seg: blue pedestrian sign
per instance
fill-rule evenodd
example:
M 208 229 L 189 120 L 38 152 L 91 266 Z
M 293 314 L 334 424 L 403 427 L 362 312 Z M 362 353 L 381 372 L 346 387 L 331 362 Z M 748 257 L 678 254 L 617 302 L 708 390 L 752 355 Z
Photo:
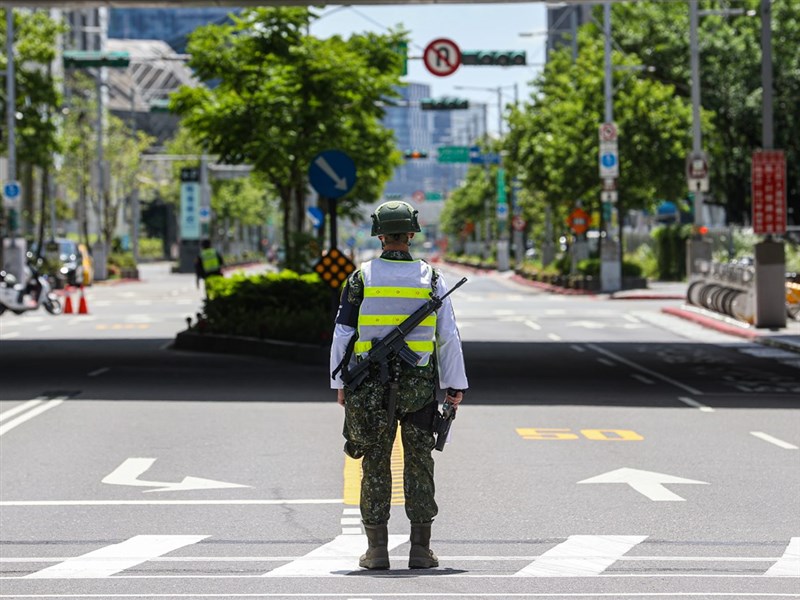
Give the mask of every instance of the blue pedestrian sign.
M 503 203 L 501 204 L 497 204 L 496 209 L 496 216 L 498 220 L 504 221 L 508 219 L 508 204 Z
M 3 185 L 2 192 L 3 198 L 9 203 L 15 203 L 19 200 L 21 193 L 21 187 L 19 181 L 6 181 Z
M 345 194 L 352 189 L 356 181 L 356 167 L 352 159 L 344 152 L 337 150 L 327 150 L 318 154 L 311 162 L 308 173 L 310 184 L 320 196 L 335 199 Z
M 612 179 L 619 177 L 619 166 L 618 147 L 616 141 L 610 142 L 600 142 L 599 163 L 600 177 L 604 179 Z
M 613 168 L 616 164 L 616 156 L 611 153 L 607 153 L 602 156 L 601 160 L 604 167 L 609 169 Z

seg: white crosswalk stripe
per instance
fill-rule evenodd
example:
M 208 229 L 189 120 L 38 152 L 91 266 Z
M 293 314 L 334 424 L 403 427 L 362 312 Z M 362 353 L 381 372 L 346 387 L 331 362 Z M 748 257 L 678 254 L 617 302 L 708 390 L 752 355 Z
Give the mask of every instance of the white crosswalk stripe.
M 102 548 L 27 575 L 26 578 L 100 578 L 107 577 L 187 545 L 194 544 L 210 536 L 202 535 L 138 535 L 123 542 Z
M 647 535 L 572 535 L 539 555 L 525 556 L 485 555 L 475 556 L 449 555 L 439 551 L 444 568 L 455 569 L 447 577 L 523 578 L 527 577 L 572 578 L 601 577 L 699 577 L 697 565 L 706 564 L 713 577 L 767 577 L 800 579 L 800 537 L 792 537 L 781 556 L 728 555 L 695 556 L 645 555 L 640 551 L 631 556 L 627 554 L 641 544 L 650 545 Z M 6 555 L 0 557 L 0 564 L 19 564 L 56 563 L 26 574 L 2 575 L 0 580 L 21 579 L 76 579 L 164 577 L 163 567 L 155 574 L 124 572 L 145 563 L 172 564 L 196 563 L 198 567 L 184 575 L 182 566 L 169 577 L 216 577 L 219 573 L 218 568 L 206 566 L 216 563 L 227 564 L 241 562 L 279 564 L 273 569 L 238 575 L 226 573 L 224 577 L 337 577 L 360 571 L 357 561 L 368 545 L 365 534 L 342 534 L 302 556 L 210 556 L 205 551 L 193 555 L 165 556 L 171 552 L 202 542 L 212 536 L 204 535 L 138 535 L 118 543 L 102 547 L 76 557 L 14 557 Z M 408 535 L 393 535 L 389 536 L 390 561 L 393 569 L 406 569 Z M 674 569 L 676 562 L 691 565 L 684 571 Z M 520 569 L 522 562 L 529 563 Z
M 623 555 L 635 546 L 645 540 L 648 536 L 624 536 L 572 535 L 565 541 L 546 552 L 515 575 L 519 576 L 548 577 L 581 577 L 599 575 L 618 560 Z

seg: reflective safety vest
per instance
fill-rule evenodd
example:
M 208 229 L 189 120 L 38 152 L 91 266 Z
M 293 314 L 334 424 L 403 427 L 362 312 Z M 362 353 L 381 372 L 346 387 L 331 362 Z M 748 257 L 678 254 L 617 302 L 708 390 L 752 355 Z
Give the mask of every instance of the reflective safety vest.
M 355 344 L 354 351 L 356 355 L 363 355 L 371 349 L 373 339 L 381 339 L 427 301 L 430 297 L 433 268 L 422 260 L 406 261 L 396 261 L 379 258 L 362 264 L 360 273 L 364 286 L 364 297 L 360 306 L 357 325 L 358 331 L 358 340 Z M 434 349 L 436 329 L 436 313 L 429 316 L 405 337 L 409 348 L 422 356 L 418 366 L 426 366 Z
M 212 248 L 202 249 L 200 253 L 201 262 L 203 270 L 206 274 L 218 272 L 221 266 L 216 250 Z

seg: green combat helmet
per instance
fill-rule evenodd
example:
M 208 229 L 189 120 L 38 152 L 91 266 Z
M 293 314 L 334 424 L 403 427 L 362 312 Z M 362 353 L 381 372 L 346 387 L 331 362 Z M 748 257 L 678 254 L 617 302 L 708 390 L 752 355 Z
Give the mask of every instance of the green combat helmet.
M 391 201 L 381 204 L 371 216 L 372 220 L 371 236 L 400 233 L 419 232 L 421 231 L 417 216 L 418 212 L 408 203 L 401 201 Z

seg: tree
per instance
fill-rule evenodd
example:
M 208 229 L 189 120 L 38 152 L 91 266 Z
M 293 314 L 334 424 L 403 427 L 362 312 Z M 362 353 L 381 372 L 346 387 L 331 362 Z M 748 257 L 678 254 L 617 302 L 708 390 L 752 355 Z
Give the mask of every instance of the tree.
M 16 120 L 15 134 L 17 163 L 17 176 L 22 182 L 23 193 L 22 204 L 24 226 L 23 231 L 28 231 L 32 228 L 34 212 L 33 201 L 34 167 L 50 169 L 53 163 L 53 157 L 58 149 L 55 116 L 60 100 L 49 65 L 55 58 L 56 36 L 64 29 L 44 11 L 14 11 L 15 50 L 14 55 L 15 72 Z M 0 52 L 0 71 L 8 68 L 6 52 Z M 0 32 L 0 47 L 6 48 L 6 27 L 1 27 Z M 5 85 L 0 92 L 4 116 L 7 103 Z M 48 177 L 42 176 L 43 203 L 49 195 L 45 182 Z M 2 148 L 7 153 L 8 135 L 1 135 Z M 6 10 L 0 10 L 0 22 L 6 23 Z
M 339 204 L 343 214 L 353 210 L 360 202 L 376 199 L 400 158 L 393 141 L 392 133 L 381 126 L 381 100 L 395 95 L 391 86 L 399 84 L 400 56 L 392 48 L 406 36 L 402 33 L 354 35 L 347 40 L 337 36 L 322 41 L 306 34 L 314 13 L 305 8 L 261 8 L 244 11 L 231 25 L 210 25 L 198 29 L 190 38 L 188 50 L 192 56 L 190 65 L 201 80 L 214 83 L 214 87 L 183 88 L 172 96 L 171 108 L 183 117 L 184 124 L 207 152 L 219 155 L 222 162 L 251 164 L 276 191 L 281 202 L 287 263 L 298 263 L 293 234 L 301 233 L 304 225 L 308 167 L 317 152 L 338 147 L 354 158 L 358 168 L 358 184 Z
M 569 48 L 551 53 L 547 67 L 535 83 L 537 89 L 529 104 L 510 113 L 510 132 L 505 141 L 508 164 L 531 194 L 532 200 L 550 205 L 561 216 L 581 199 L 586 207 L 599 201 L 601 182 L 598 172 L 599 141 L 597 128 L 604 118 L 604 52 L 602 42 L 591 27 L 581 29 L 579 37 L 579 55 L 573 63 Z M 613 58 L 615 67 L 614 118 L 620 132 L 619 142 L 620 176 L 618 180 L 620 198 L 626 209 L 652 208 L 660 199 L 682 195 L 685 185 L 683 175 L 685 152 L 689 139 L 691 111 L 685 100 L 675 96 L 673 87 L 658 81 L 642 78 L 626 68 L 636 67 L 638 61 L 615 51 Z
M 762 146 L 761 20 L 747 15 L 723 17 L 713 15 L 701 17 L 699 24 L 699 48 L 702 107 L 712 115 L 712 121 L 703 127 L 705 150 L 710 153 L 711 198 L 727 206 L 730 221 L 744 223 L 750 192 L 750 158 L 752 151 Z M 691 95 L 689 62 L 688 11 L 686 3 L 620 3 L 613 6 L 614 38 L 623 50 L 638 57 L 642 64 L 653 65 L 656 70 L 647 77 L 673 85 L 677 95 L 687 100 Z M 800 11 L 795 1 L 777 1 L 772 3 L 775 147 L 786 150 L 789 205 L 800 207 L 800 105 Z M 745 0 L 736 7 L 755 10 L 759 8 L 760 0 Z M 702 2 L 700 8 L 718 8 L 718 3 Z

